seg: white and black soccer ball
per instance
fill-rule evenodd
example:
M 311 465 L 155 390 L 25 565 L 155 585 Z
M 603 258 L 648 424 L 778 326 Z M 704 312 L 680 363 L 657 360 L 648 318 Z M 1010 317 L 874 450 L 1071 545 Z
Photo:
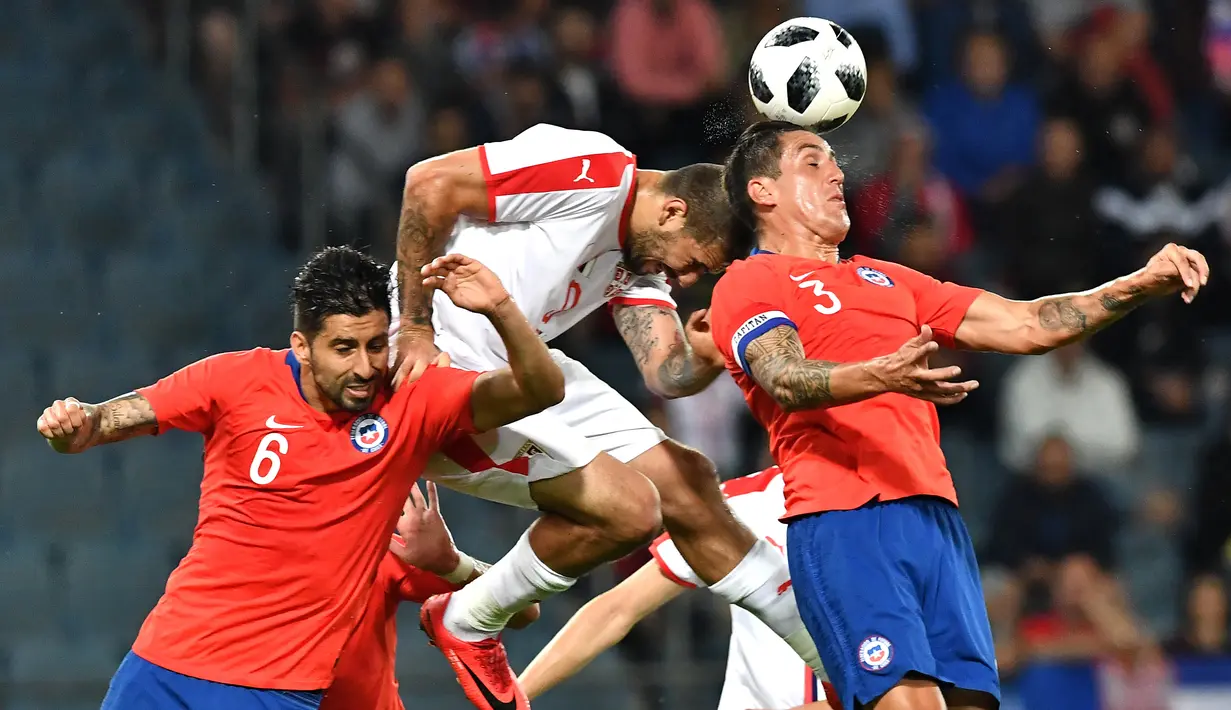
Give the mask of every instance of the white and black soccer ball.
M 767 33 L 754 49 L 749 68 L 749 87 L 756 109 L 768 119 L 786 121 L 823 133 L 839 127 L 851 118 L 864 98 L 867 81 L 866 63 L 860 47 L 849 32 L 831 21 L 819 18 L 801 17 L 784 22 Z

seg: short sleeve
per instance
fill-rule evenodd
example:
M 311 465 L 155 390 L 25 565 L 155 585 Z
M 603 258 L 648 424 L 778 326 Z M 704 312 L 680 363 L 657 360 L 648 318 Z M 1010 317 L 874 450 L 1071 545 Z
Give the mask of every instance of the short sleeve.
M 650 547 L 650 551 L 656 564 L 665 577 L 680 586 L 688 588 L 705 587 L 704 583 L 685 561 L 675 544 L 668 535 L 664 534 L 654 541 Z
M 431 446 L 435 450 L 440 444 L 460 434 L 476 432 L 473 420 L 472 397 L 474 382 L 481 373 L 449 367 L 430 366 L 418 380 L 394 395 L 407 397 L 403 405 L 418 414 L 424 442 L 437 442 Z
M 670 292 L 670 286 L 665 277 L 659 274 L 652 274 L 638 276 L 616 296 L 609 300 L 609 305 L 642 306 L 658 306 L 675 310 L 677 306 Z
M 984 290 L 959 285 L 951 282 L 942 282 L 928 275 L 900 265 L 881 262 L 885 271 L 909 288 L 914 298 L 920 325 L 930 325 L 938 342 L 947 347 L 953 347 L 955 334 L 973 302 Z
M 632 190 L 636 161 L 634 156 L 609 137 L 597 132 L 573 130 L 539 123 L 509 140 L 484 144 L 478 148 L 488 192 L 488 222 L 521 222 L 573 218 L 623 208 L 625 188 Z
M 186 366 L 154 384 L 137 390 L 150 404 L 154 411 L 160 432 L 172 429 L 201 433 L 211 430 L 214 424 L 216 408 L 225 387 L 232 386 L 236 360 L 241 354 L 227 353 L 212 356 Z
M 745 353 L 747 346 L 763 334 L 779 326 L 797 327 L 791 318 L 768 298 L 772 291 L 767 290 L 764 280 L 758 284 L 758 273 L 765 270 L 747 268 L 746 261 L 743 268 L 729 270 L 716 284 L 711 303 L 710 319 L 715 344 L 729 363 L 734 363 L 742 370 L 747 372 Z

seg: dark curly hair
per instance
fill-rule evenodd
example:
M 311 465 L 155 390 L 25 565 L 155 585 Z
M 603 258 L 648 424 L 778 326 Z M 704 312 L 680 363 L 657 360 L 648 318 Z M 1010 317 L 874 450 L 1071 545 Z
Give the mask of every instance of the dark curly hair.
M 391 317 L 390 277 L 387 267 L 364 253 L 346 245 L 323 248 L 313 255 L 300 269 L 293 282 L 291 293 L 295 329 L 311 337 L 320 331 L 326 318 L 333 315 L 365 316 L 376 309 Z

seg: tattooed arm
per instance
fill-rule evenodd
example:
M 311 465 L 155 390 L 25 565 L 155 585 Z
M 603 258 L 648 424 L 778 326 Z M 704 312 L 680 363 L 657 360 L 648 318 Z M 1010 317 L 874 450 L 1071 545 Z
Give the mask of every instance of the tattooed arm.
M 121 441 L 140 436 L 157 434 L 158 425 L 154 410 L 147 399 L 140 394 L 132 392 L 99 404 L 84 404 L 73 398 L 58 400 L 45 410 L 38 420 L 37 428 L 54 450 L 60 453 L 79 453 L 94 446 Z
M 482 218 L 488 217 L 488 194 L 481 157 L 477 148 L 471 148 L 424 161 L 410 168 L 406 176 L 397 239 L 397 268 L 401 319 L 400 332 L 412 338 L 426 339 L 430 343 L 434 338 L 431 322 L 431 294 L 423 289 L 420 273 L 423 267 L 441 254 L 459 216 L 465 214 Z
M 619 331 L 629 348 L 650 390 L 665 398 L 685 397 L 703 390 L 722 372 L 724 365 L 722 357 L 713 345 L 704 311 L 698 311 L 689 318 L 688 327 L 683 326 L 675 310 L 666 306 L 648 305 L 617 305 L 613 309 L 612 315 Z
M 1190 302 L 1208 278 L 1208 266 L 1200 253 L 1170 243 L 1152 258 L 1142 269 L 1088 291 L 1047 297 L 1029 301 L 1014 301 L 989 293 L 983 293 L 974 300 L 955 334 L 955 343 L 964 348 L 1013 354 L 1040 354 L 1084 338 L 1115 322 L 1151 298 L 1182 292 L 1185 300 Z
M 861 401 L 885 393 L 898 393 L 938 404 L 952 404 L 960 401 L 979 384 L 973 381 L 953 382 L 962 372 L 956 367 L 930 369 L 926 359 L 939 348 L 928 326 L 894 353 L 862 362 L 842 363 L 807 358 L 801 341 L 794 327 L 782 325 L 763 333 L 747 346 L 744 355 L 749 373 L 761 388 L 771 396 L 785 412 L 830 407 Z

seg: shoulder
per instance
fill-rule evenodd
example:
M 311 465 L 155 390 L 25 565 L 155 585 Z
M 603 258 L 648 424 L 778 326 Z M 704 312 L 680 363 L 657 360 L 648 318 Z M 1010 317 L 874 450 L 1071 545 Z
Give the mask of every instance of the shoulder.
M 527 129 L 508 141 L 485 144 L 482 148 L 486 156 L 490 172 L 496 174 L 523 167 L 529 159 L 541 164 L 571 158 L 605 155 L 622 158 L 626 164 L 633 163 L 633 155 L 611 137 L 599 132 L 565 128 L 551 124 L 541 123 Z
M 714 288 L 714 297 L 718 298 L 719 294 L 728 297 L 756 283 L 760 279 L 780 273 L 784 267 L 783 260 L 772 255 L 761 254 L 752 256 L 732 263 L 718 280 Z

